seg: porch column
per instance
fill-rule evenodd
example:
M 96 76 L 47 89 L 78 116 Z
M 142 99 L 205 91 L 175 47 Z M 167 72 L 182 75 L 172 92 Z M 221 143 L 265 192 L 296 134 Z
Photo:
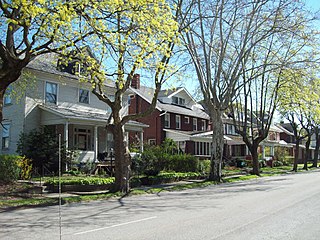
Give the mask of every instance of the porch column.
M 140 134 L 140 149 L 141 153 L 144 151 L 143 146 L 144 148 L 143 143 L 143 131 L 141 131 Z
M 274 156 L 274 146 L 271 146 L 270 148 L 271 156 Z
M 261 147 L 262 151 L 262 159 L 265 159 L 265 147 L 262 143 Z
M 97 159 L 98 149 L 98 136 L 97 131 L 98 133 L 98 127 L 96 126 L 94 126 L 94 163 Z
M 68 142 L 68 138 L 69 132 L 68 130 L 69 124 L 67 120 L 64 127 L 64 139 L 67 150 L 69 146 Z
M 68 119 L 65 123 L 64 130 L 64 139 L 66 148 L 68 151 L 69 146 L 68 139 L 69 134 L 68 127 L 69 129 L 69 124 Z M 68 171 L 68 164 L 66 164 L 65 167 L 65 171 Z

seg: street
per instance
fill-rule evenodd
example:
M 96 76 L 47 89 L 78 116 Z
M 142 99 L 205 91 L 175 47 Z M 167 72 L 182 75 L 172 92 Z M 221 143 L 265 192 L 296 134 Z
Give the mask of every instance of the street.
M 320 239 L 320 171 L 315 172 L 294 174 L 270 177 L 236 183 L 224 184 L 198 189 L 194 189 L 176 192 L 162 192 L 155 194 L 127 197 L 126 198 L 65 205 L 61 207 L 61 217 L 62 221 L 61 230 L 63 240 L 101 239 L 108 240 L 181 240 L 248 239 L 294 239 L 313 240 Z M 55 239 L 60 239 L 59 216 L 59 206 L 0 212 L 0 240 Z

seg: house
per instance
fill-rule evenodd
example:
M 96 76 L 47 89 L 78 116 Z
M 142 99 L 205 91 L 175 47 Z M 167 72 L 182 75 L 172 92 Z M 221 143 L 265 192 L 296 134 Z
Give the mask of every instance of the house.
M 169 138 L 176 142 L 181 152 L 195 155 L 201 158 L 210 158 L 211 152 L 211 137 L 207 133 L 211 128 L 209 115 L 204 110 L 202 106 L 195 101 L 185 88 L 181 87 L 174 89 L 160 90 L 158 97 L 155 111 L 150 115 L 138 120 L 150 127 L 144 129 L 144 138 L 147 143 L 152 144 L 159 145 L 163 142 L 165 138 Z M 154 89 L 140 85 L 140 76 L 136 74 L 131 86 L 132 90 L 135 94 L 131 97 L 129 111 L 130 114 L 142 112 L 149 106 L 152 100 L 154 92 Z M 137 134 L 131 134 L 130 137 L 139 141 Z
M 79 80 L 79 75 L 74 74 L 77 72 L 83 75 L 83 68 L 75 62 L 71 63 L 66 67 L 61 67 L 57 55 L 53 53 L 49 53 L 38 57 L 29 63 L 24 72 L 25 77 L 21 77 L 17 83 L 10 87 L 6 96 L 3 109 L 4 119 L 1 131 L 2 141 L 1 154 L 13 154 L 16 152 L 19 135 L 46 126 L 53 129 L 56 133 L 61 134 L 62 138 L 68 148 L 78 150 L 80 155 L 79 161 L 96 161 L 99 153 L 111 152 L 113 148 L 113 134 L 107 130 L 106 126 L 111 110 L 105 103 L 101 101 L 92 93 L 90 84 Z M 129 121 L 124 127 L 127 136 L 130 131 L 137 133 L 142 133 L 144 129 L 149 126 L 136 121 Z M 27 86 L 17 101 L 8 93 L 19 84 Z M 114 83 L 106 80 L 105 87 L 111 99 L 115 91 Z M 127 114 L 128 108 L 128 102 L 127 100 L 132 93 L 128 92 L 124 97 L 124 110 L 122 114 Z
M 295 148 L 295 139 L 292 126 L 291 127 L 290 123 L 280 123 L 282 124 L 277 124 L 277 127 L 282 130 L 281 134 L 280 135 L 281 140 L 282 140 L 286 141 L 289 147 L 289 154 L 294 157 L 296 149 Z M 304 138 L 299 145 L 299 152 L 298 161 L 299 163 L 303 163 L 303 161 L 306 155 L 306 148 L 305 144 L 306 140 Z M 315 152 L 315 144 L 314 139 L 313 139 L 310 146 L 310 153 L 311 155 L 310 157 L 312 160 Z

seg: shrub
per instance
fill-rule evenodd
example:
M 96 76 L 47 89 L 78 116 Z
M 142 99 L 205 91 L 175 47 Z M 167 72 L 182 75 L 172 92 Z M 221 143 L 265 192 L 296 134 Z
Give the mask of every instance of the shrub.
M 44 127 L 38 131 L 34 130 L 27 134 L 21 134 L 18 144 L 17 152 L 21 155 L 23 155 L 32 160 L 32 164 L 35 169 L 42 169 L 44 167 L 51 171 L 57 172 L 59 164 L 59 147 L 58 136 L 52 128 L 48 127 Z M 61 158 L 62 164 L 70 164 L 73 159 L 74 155 L 72 151 L 68 151 L 63 143 L 61 147 Z
M 283 166 L 284 165 L 282 161 L 277 161 L 277 160 L 273 162 L 273 166 L 276 167 Z
M 194 156 L 187 154 L 180 154 L 178 155 L 172 155 L 168 158 L 169 162 L 168 166 L 168 170 L 171 170 L 177 172 L 198 172 L 199 170 L 199 160 Z
M 199 172 L 200 172 L 204 174 L 208 174 L 210 171 L 211 165 L 211 161 L 209 160 L 199 160 L 199 170 L 198 168 Z
M 80 178 L 76 177 L 78 178 L 72 178 L 68 179 L 68 178 L 61 179 L 61 185 L 97 185 L 112 184 L 114 181 L 114 177 L 104 178 L 94 177 L 86 177 Z M 55 178 L 56 179 L 50 179 L 46 180 L 45 184 L 48 185 L 58 185 L 59 183 L 59 179 Z
M 32 165 L 31 160 L 24 156 L 20 158 L 19 159 L 17 163 L 20 170 L 20 179 L 22 179 L 26 180 L 31 178 L 32 172 Z
M 285 161 L 285 159 L 289 156 L 289 152 L 287 148 L 280 147 L 276 147 L 278 148 L 275 148 L 274 158 L 279 161 L 283 161 L 281 162 Z
M 288 166 L 292 165 L 294 161 L 294 157 L 292 156 L 285 156 L 282 162 L 283 162 L 283 165 Z
M 20 172 L 20 168 L 18 164 L 22 157 L 15 155 L 0 155 L 0 181 L 5 182 L 11 182 L 16 181 L 19 177 Z

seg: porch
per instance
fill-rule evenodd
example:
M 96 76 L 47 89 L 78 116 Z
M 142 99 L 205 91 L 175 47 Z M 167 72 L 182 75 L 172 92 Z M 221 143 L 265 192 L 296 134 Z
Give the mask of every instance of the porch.
M 113 133 L 105 127 L 110 114 L 97 111 L 91 111 L 87 112 L 76 109 L 65 108 L 56 106 L 47 106 L 39 105 L 41 112 L 41 125 L 51 127 L 56 133 L 61 134 L 63 140 L 68 150 L 71 149 L 76 151 L 78 160 L 80 163 L 91 162 L 95 162 L 112 159 L 114 146 Z M 147 125 L 134 121 L 130 121 L 124 125 L 124 130 L 125 132 L 124 137 L 128 144 L 129 139 L 128 136 L 130 131 L 138 132 L 140 134 L 140 138 L 143 139 L 143 129 L 149 125 Z M 140 151 L 143 151 L 143 141 L 140 141 Z

